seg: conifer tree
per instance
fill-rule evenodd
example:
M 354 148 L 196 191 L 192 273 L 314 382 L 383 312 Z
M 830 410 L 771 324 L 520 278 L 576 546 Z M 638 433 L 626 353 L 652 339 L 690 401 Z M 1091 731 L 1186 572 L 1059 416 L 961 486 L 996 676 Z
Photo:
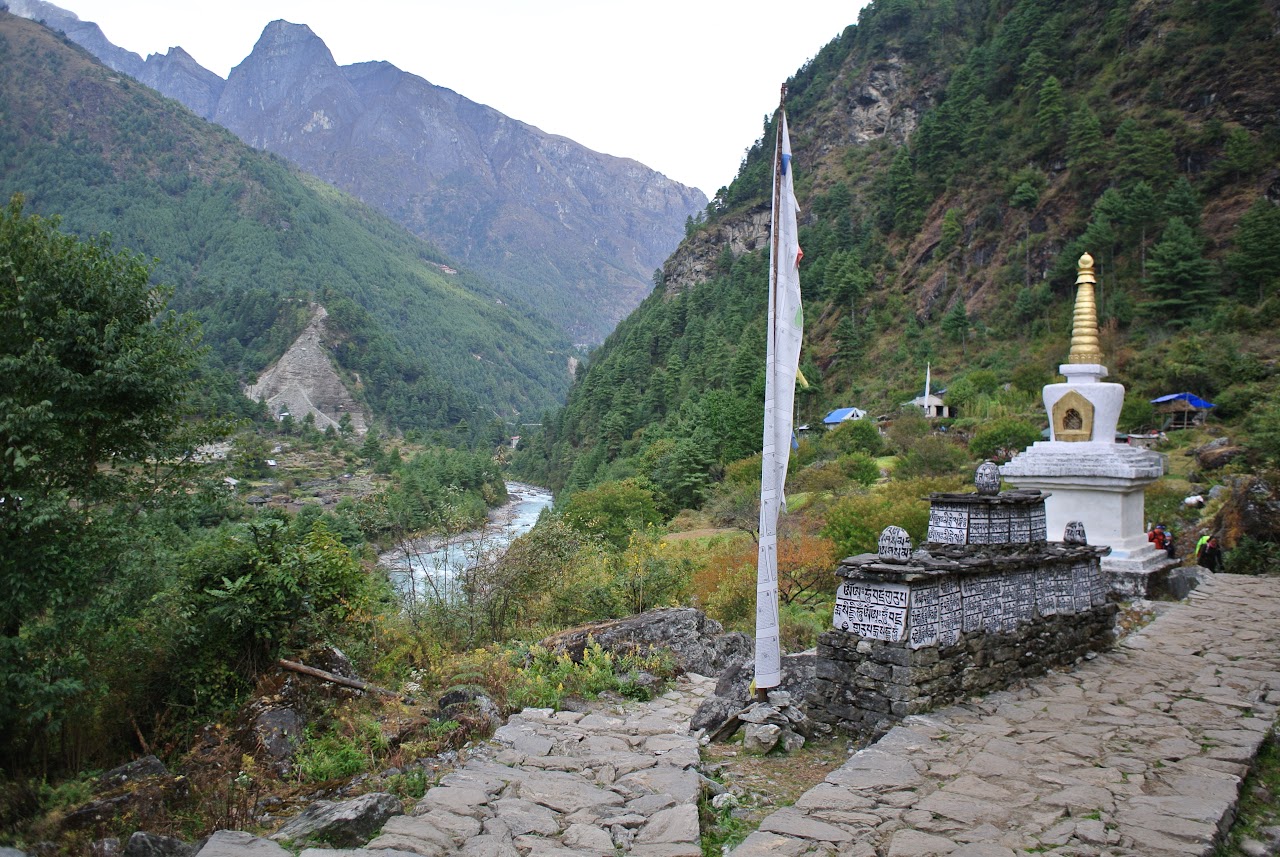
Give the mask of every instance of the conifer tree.
M 1094 113 L 1086 107 L 1082 107 L 1073 115 L 1067 141 L 1067 157 L 1075 179 L 1079 182 L 1084 182 L 1095 176 L 1104 161 L 1103 140 L 1100 123 Z
M 1238 222 L 1234 237 L 1235 250 L 1228 256 L 1227 263 L 1241 289 L 1256 289 L 1259 301 L 1274 293 L 1280 285 L 1280 208 L 1261 197 Z
M 1055 147 L 1059 144 L 1063 127 L 1066 120 L 1066 110 L 1060 81 L 1054 76 L 1050 75 L 1044 81 L 1039 90 L 1037 114 L 1036 119 L 1041 143 L 1046 147 Z
M 1163 208 L 1166 217 L 1180 217 L 1188 225 L 1194 229 L 1199 227 L 1202 209 L 1202 204 L 1198 195 L 1186 177 L 1181 175 L 1165 196 Z
M 1214 265 L 1203 257 L 1200 241 L 1193 230 L 1178 217 L 1170 220 L 1160 240 L 1151 252 L 1148 267 L 1150 279 L 1146 287 L 1151 298 L 1142 308 L 1143 315 L 1158 323 L 1175 326 L 1191 324 L 1199 317 L 1203 317 L 1215 298 L 1216 274 Z

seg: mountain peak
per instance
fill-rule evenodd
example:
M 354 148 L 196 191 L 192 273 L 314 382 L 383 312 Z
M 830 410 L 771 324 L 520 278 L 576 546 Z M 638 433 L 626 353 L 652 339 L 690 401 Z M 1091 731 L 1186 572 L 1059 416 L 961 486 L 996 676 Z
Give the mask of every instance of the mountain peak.
M 315 132 L 325 133 L 345 127 L 359 112 L 359 97 L 344 76 L 324 42 L 306 25 L 277 20 L 268 23 L 248 57 L 231 70 L 213 119 L 260 149 L 271 139 Z

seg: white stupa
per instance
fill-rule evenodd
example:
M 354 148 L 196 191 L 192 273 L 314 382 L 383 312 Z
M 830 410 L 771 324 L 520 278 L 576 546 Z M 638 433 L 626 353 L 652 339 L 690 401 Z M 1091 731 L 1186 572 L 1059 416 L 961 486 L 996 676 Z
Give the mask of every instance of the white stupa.
M 1043 401 L 1050 420 L 1050 440 L 1035 443 L 1001 468 L 1002 478 L 1021 489 L 1036 489 L 1052 493 L 1046 501 L 1047 532 L 1061 535 L 1069 522 L 1082 521 L 1090 544 L 1111 546 L 1111 553 L 1101 561 L 1114 592 L 1128 597 L 1153 595 L 1155 581 L 1178 563 L 1148 542 L 1144 512 L 1144 488 L 1164 474 L 1164 459 L 1157 453 L 1114 441 L 1125 392 L 1123 385 L 1101 381 L 1108 376 L 1099 345 L 1092 256 L 1084 254 L 1079 261 L 1072 339 L 1068 362 L 1058 368 L 1067 381 L 1044 386 Z

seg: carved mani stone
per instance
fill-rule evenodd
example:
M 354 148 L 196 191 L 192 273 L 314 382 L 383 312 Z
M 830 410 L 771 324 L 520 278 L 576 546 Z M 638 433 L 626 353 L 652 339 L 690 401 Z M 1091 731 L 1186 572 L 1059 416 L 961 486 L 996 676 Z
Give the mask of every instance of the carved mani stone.
M 1067 523 L 1064 531 L 1063 542 L 1071 544 L 1078 544 L 1083 545 L 1087 544 L 1087 540 L 1085 528 L 1083 522 L 1079 521 L 1072 521 Z
M 978 495 L 993 496 L 999 493 L 1000 483 L 1000 473 L 998 468 L 992 461 L 985 461 L 976 469 L 974 480 Z
M 912 544 L 909 534 L 902 528 L 895 526 L 889 526 L 884 529 L 880 535 L 878 549 L 879 558 L 883 561 L 895 563 L 905 563 L 910 561 L 912 552 Z

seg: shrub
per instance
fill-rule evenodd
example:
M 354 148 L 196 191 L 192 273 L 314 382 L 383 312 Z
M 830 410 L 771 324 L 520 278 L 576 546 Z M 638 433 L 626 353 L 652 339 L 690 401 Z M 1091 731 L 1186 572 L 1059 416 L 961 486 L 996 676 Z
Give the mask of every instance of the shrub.
M 835 456 L 855 452 L 861 452 L 872 457 L 880 455 L 883 451 L 884 442 L 874 421 L 865 418 L 860 420 L 849 420 L 829 431 L 823 437 L 821 442 L 822 450 L 832 452 Z
M 1040 429 L 1025 421 L 1012 418 L 1004 418 L 996 421 L 977 430 L 968 444 L 969 452 L 978 459 L 991 460 L 1000 463 L 1006 462 L 1019 452 L 1041 439 Z
M 1274 573 L 1280 566 L 1280 545 L 1244 536 L 1233 549 L 1225 553 L 1224 558 L 1225 572 L 1252 575 Z
M 1119 431 L 1132 432 L 1158 427 L 1158 420 L 1155 408 L 1149 400 L 1135 396 L 1127 396 L 1120 411 L 1119 426 Z
M 841 472 L 846 478 L 863 486 L 874 484 L 880 477 L 880 469 L 875 459 L 863 451 L 857 451 L 840 457 L 837 463 Z
M 848 478 L 839 464 L 835 462 L 818 462 L 805 468 L 793 476 L 789 476 L 787 483 L 787 491 L 789 495 L 808 492 L 828 492 L 833 491 L 843 486 L 848 482 Z
M 565 503 L 562 515 L 565 522 L 582 533 L 601 537 L 618 549 L 625 548 L 632 531 L 650 524 L 660 524 L 663 520 L 654 491 L 633 478 L 617 482 L 607 482 L 571 495 Z
M 940 436 L 932 436 L 919 439 L 901 459 L 895 470 L 895 477 L 909 479 L 954 474 L 965 466 L 967 458 L 963 450 L 947 438 Z
M 869 492 L 842 498 L 828 510 L 826 525 L 821 533 L 833 541 L 838 557 L 877 551 L 880 532 L 892 525 L 903 527 L 917 544 L 927 535 L 929 511 L 928 494 L 934 492 L 952 492 L 961 490 L 963 482 L 958 476 L 953 478 L 896 480 L 877 487 Z
M 929 431 L 929 423 L 918 409 L 914 407 L 907 407 L 895 414 L 892 422 L 887 429 L 887 434 L 890 442 L 899 455 L 905 454 L 913 448 L 915 444 L 928 435 Z
M 649 691 L 635 680 L 642 671 L 665 680 L 675 676 L 675 663 L 668 652 L 657 650 L 618 655 L 591 641 L 585 648 L 580 662 L 576 662 L 566 653 L 555 653 L 535 644 L 522 651 L 518 649 L 508 653 L 512 661 L 524 661 L 515 669 L 507 695 L 508 708 L 541 707 L 558 708 L 567 696 L 593 698 L 606 691 L 615 691 L 634 698 L 648 698 Z

